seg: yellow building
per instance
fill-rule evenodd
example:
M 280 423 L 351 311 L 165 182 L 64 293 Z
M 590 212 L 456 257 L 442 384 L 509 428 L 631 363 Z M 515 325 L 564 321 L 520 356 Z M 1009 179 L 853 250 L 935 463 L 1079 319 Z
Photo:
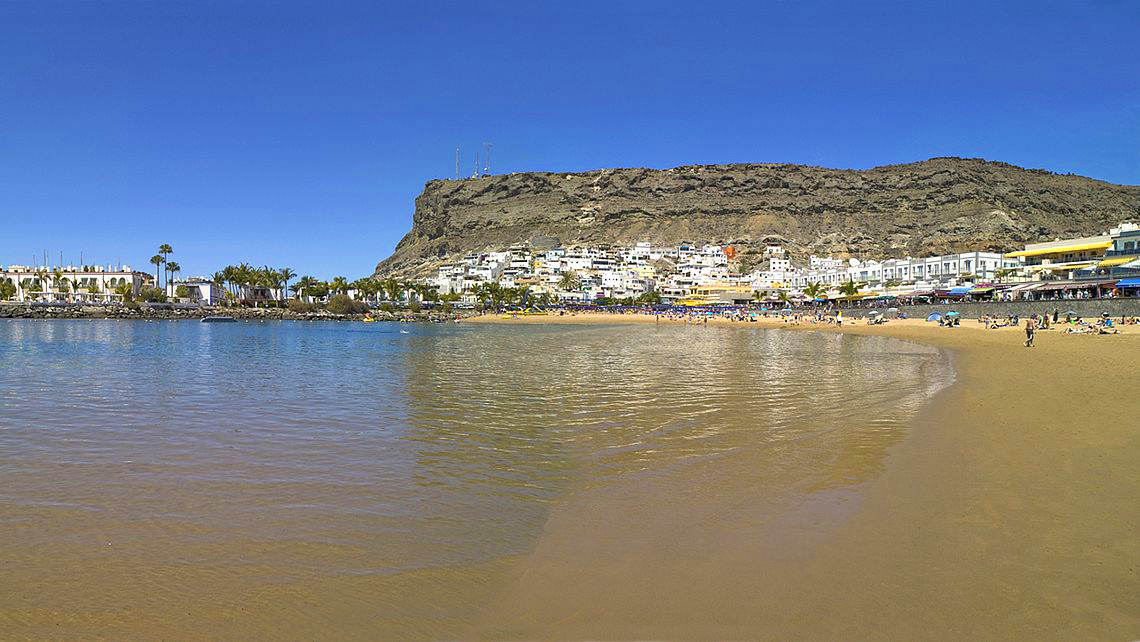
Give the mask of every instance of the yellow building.
M 1031 244 L 1027 244 L 1024 250 L 1008 253 L 1004 257 L 1024 260 L 1024 269 L 1031 274 L 1049 272 L 1056 274 L 1063 274 L 1092 267 L 1105 259 L 1105 253 L 1114 245 L 1110 234 L 1096 236 Z
M 678 305 L 692 306 L 744 304 L 753 300 L 753 290 L 751 286 L 716 283 L 691 287 L 689 295 L 678 301 Z

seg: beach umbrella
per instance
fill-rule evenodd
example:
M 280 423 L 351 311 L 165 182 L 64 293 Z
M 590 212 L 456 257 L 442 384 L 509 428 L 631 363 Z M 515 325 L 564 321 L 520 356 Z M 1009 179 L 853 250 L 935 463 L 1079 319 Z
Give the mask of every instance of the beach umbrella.
M 884 313 L 883 312 L 876 310 L 869 312 L 867 316 L 880 316 Z
M 899 308 L 895 307 L 891 307 L 887 309 L 887 312 L 892 313 L 897 313 L 899 312 Z
M 929 315 L 926 320 L 930 322 L 942 320 L 943 316 L 941 313 L 935 312 Z
M 951 311 L 946 313 L 946 316 L 957 316 L 960 314 L 956 311 Z

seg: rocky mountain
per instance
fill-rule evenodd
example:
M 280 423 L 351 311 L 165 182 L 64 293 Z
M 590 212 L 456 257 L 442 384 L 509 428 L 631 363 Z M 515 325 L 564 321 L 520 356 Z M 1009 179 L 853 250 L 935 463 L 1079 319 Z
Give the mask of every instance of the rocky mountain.
M 439 264 L 472 251 L 500 250 L 517 243 L 576 245 L 691 242 L 734 243 L 746 262 L 767 244 L 781 244 L 797 259 L 809 254 L 873 258 L 915 256 L 971 250 L 1011 251 L 1028 242 L 1103 232 L 1124 220 L 1140 220 L 1140 186 L 1121 186 L 1075 175 L 1063 175 L 978 159 L 938 158 L 859 171 L 784 164 L 744 164 L 678 167 L 670 170 L 610 169 L 578 173 L 522 173 L 461 180 L 432 180 L 416 200 L 412 227 L 391 256 L 378 264 L 376 275 L 424 276 Z

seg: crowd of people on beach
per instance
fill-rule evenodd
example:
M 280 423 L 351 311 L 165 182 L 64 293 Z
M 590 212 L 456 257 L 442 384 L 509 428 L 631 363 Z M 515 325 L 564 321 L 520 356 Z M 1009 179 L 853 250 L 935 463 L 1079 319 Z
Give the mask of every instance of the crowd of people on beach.
M 1114 321 L 1106 312 L 1091 321 L 1085 320 L 1073 313 L 1066 313 L 1063 317 L 1056 308 L 1051 313 L 1041 314 L 1034 314 L 1025 319 L 1026 335 L 1026 347 L 1032 347 L 1035 332 L 1040 330 L 1045 331 L 1061 327 L 1064 334 L 1120 334 L 1119 326 L 1140 324 L 1140 318 L 1122 315 L 1119 321 Z M 1007 327 L 1020 327 L 1022 321 L 1017 314 L 1003 318 L 984 316 L 979 317 L 978 322 L 988 329 L 995 329 Z
M 656 308 L 625 306 L 617 306 L 610 308 L 599 307 L 581 310 L 572 308 L 557 310 L 557 316 L 575 316 L 581 313 L 597 314 L 653 316 L 659 324 L 662 320 L 693 325 L 707 325 L 710 320 L 725 320 L 735 323 L 754 323 L 764 319 L 777 319 L 783 324 L 795 326 L 804 325 L 824 325 L 841 326 L 862 323 L 876 325 L 887 323 L 889 316 L 880 312 L 873 312 L 862 319 L 845 317 L 843 310 L 822 308 L 818 309 L 804 309 L 788 308 L 777 310 L 751 310 L 744 308 L 712 309 L 706 308 Z M 982 315 L 976 321 L 986 329 L 1015 328 L 1025 327 L 1025 347 L 1034 347 L 1036 332 L 1059 329 L 1064 334 L 1084 334 L 1103 335 L 1120 334 L 1120 325 L 1140 325 L 1140 317 L 1121 316 L 1118 322 L 1105 313 L 1089 322 L 1072 311 L 1063 314 L 1056 308 L 1050 312 L 1022 317 L 1016 313 L 1003 317 Z M 927 321 L 936 320 L 939 327 L 951 328 L 960 327 L 960 315 L 953 312 L 933 315 Z M 890 318 L 906 318 L 906 314 L 893 309 Z

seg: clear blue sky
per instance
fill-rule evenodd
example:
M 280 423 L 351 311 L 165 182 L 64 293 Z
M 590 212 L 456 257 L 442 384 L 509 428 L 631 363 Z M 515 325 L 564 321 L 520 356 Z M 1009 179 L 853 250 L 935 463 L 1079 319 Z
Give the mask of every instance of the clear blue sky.
M 1140 184 L 1140 1 L 928 2 L 836 1 L 740 2 L 339 2 L 0 0 L 0 264 L 28 262 L 45 248 L 69 262 L 124 261 L 143 268 L 159 243 L 171 243 L 185 275 L 208 274 L 230 262 L 286 266 L 321 278 L 366 276 L 410 228 L 414 200 L 426 180 L 453 175 L 455 145 L 464 149 L 463 170 L 469 173 L 478 144 L 492 142 L 495 173 L 737 162 L 790 162 L 859 168 L 946 155 L 977 156 L 1130 184 Z

